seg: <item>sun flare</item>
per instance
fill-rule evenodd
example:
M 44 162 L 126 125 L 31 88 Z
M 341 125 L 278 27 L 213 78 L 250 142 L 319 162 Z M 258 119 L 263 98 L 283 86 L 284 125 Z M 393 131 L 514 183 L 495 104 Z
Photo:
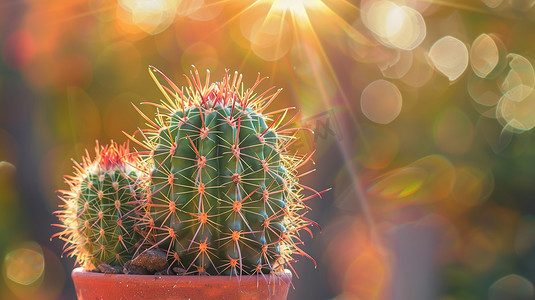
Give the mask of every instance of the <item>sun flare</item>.
M 278 11 L 289 12 L 298 17 L 307 17 L 306 9 L 316 9 L 320 8 L 324 5 L 322 0 L 271 0 L 273 10 Z

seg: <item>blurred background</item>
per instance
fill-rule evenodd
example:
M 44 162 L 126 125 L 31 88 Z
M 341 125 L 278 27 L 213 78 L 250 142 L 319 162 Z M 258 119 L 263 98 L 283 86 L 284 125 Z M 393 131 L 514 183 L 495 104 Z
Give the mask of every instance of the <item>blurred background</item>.
M 298 273 L 288 299 L 423 299 L 535 299 L 535 143 L 532 129 L 535 125 L 535 0 L 262 0 L 76 0 L 62 1 L 2 0 L 0 4 L 0 299 L 75 299 L 70 273 L 75 260 L 61 256 L 63 243 L 49 237 L 59 230 L 49 224 L 58 222 L 52 214 L 60 203 L 55 190 L 66 188 L 62 176 L 73 172 L 71 158 L 79 161 L 87 147 L 92 152 L 96 141 L 127 141 L 122 131 L 131 133 L 146 123 L 130 105 L 163 99 L 147 72 L 148 65 L 156 66 L 180 86 L 187 84 L 182 76 L 196 66 L 202 75 L 210 68 L 213 80 L 221 79 L 226 69 L 243 73 L 246 88 L 254 82 L 258 73 L 269 77 L 259 89 L 276 86 L 284 89 L 271 109 L 294 106 L 300 111 L 295 125 L 314 129 L 315 136 L 303 136 L 296 149 L 302 152 L 315 148 L 316 173 L 303 178 L 304 183 L 321 191 L 331 186 L 333 190 L 310 202 L 310 216 L 323 227 L 314 231 L 314 238 L 305 237 L 304 250 L 316 259 L 318 267 L 305 258 L 293 265 Z M 141 107 L 150 116 L 151 107 Z

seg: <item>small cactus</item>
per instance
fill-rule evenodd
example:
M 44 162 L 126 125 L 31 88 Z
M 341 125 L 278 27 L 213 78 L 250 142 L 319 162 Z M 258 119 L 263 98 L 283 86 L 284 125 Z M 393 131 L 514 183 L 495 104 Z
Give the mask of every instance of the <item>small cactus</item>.
M 167 252 L 170 263 L 190 273 L 227 274 L 233 275 L 266 273 L 281 270 L 293 261 L 292 254 L 309 256 L 298 248 L 301 243 L 298 233 L 302 230 L 310 231 L 307 227 L 314 223 L 303 216 L 308 208 L 303 202 L 321 193 L 298 183 L 298 169 L 309 160 L 311 156 L 300 156 L 289 153 L 289 147 L 296 139 L 294 135 L 297 129 L 285 128 L 293 119 L 282 125 L 282 121 L 290 109 L 285 109 L 270 113 L 263 112 L 281 91 L 270 89 L 257 95 L 253 91 L 263 79 L 258 78 L 252 88 L 244 91 L 241 82 L 242 77 L 236 73 L 233 77 L 227 73 L 221 82 L 210 84 L 208 72 L 205 85 L 201 83 L 197 70 L 187 80 L 190 86 L 185 90 L 177 88 L 168 78 L 152 66 L 149 72 L 166 98 L 161 104 L 152 103 L 159 111 L 154 121 L 141 113 L 151 128 L 143 131 L 145 140 L 132 139 L 148 150 L 147 162 L 151 165 L 151 196 L 147 202 L 144 224 L 148 229 L 145 238 L 148 248 L 158 248 Z M 155 74 L 161 75 L 170 86 L 163 86 L 156 78 Z M 306 197 L 302 194 L 303 189 L 311 191 L 313 195 Z
M 93 160 L 87 151 L 81 164 L 75 162 L 75 171 L 73 176 L 65 176 L 65 181 L 69 186 L 68 190 L 59 191 L 61 199 L 64 203 L 56 214 L 62 224 L 56 226 L 62 227 L 63 231 L 55 235 L 66 242 L 65 251 L 71 256 L 76 256 L 77 263 L 87 269 L 95 269 L 99 264 L 121 265 L 132 258 L 140 243 L 141 239 L 136 226 L 140 217 L 141 207 L 148 194 L 148 182 L 144 172 L 146 168 L 142 159 L 136 153 L 129 153 L 128 144 L 118 145 L 113 142 L 106 146 L 99 146 L 98 141 L 95 149 L 96 155 Z

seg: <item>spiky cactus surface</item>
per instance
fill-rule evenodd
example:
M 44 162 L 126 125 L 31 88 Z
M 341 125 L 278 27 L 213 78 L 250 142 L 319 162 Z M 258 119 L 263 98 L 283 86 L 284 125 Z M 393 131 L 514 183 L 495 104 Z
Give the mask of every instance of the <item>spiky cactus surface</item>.
M 153 166 L 151 171 L 152 193 L 146 207 L 148 213 L 144 224 L 150 229 L 144 240 L 151 243 L 149 248 L 157 248 L 165 250 L 171 263 L 182 268 L 188 273 L 229 274 L 255 274 L 281 270 L 292 262 L 292 254 L 307 255 L 297 247 L 301 244 L 299 232 L 314 223 L 303 216 L 307 208 L 303 202 L 320 194 L 300 184 L 298 170 L 311 157 L 290 154 L 288 148 L 295 140 L 293 135 L 296 129 L 285 129 L 292 120 L 282 125 L 289 109 L 268 113 L 263 112 L 280 91 L 270 89 L 257 95 L 252 91 L 263 79 L 258 78 L 253 87 L 244 91 L 240 76 L 226 74 L 221 82 L 209 84 L 209 72 L 203 86 L 196 69 L 187 80 L 190 86 L 185 89 L 179 89 L 157 69 L 150 67 L 151 75 L 167 99 L 160 104 L 151 104 L 159 109 L 156 120 L 144 116 L 151 128 L 143 131 L 145 140 L 134 140 L 148 149 L 150 153 L 147 159 Z M 314 193 L 307 198 L 301 193 L 304 187 Z M 160 84 L 154 74 L 160 74 L 168 86 Z
M 321 194 L 299 183 L 299 178 L 309 172 L 299 174 L 299 169 L 310 160 L 311 155 L 295 155 L 289 149 L 296 140 L 294 134 L 298 129 L 285 128 L 293 119 L 285 120 L 290 108 L 267 113 L 266 109 L 279 93 L 272 88 L 258 95 L 253 91 L 263 80 L 258 77 L 252 88 L 244 90 L 240 75 L 230 76 L 227 72 L 221 82 L 210 83 L 208 74 L 203 86 L 196 69 L 187 80 L 189 87 L 180 90 L 163 74 L 151 67 L 151 75 L 166 98 L 161 104 L 148 103 L 159 110 L 154 120 L 141 113 L 151 128 L 138 131 L 143 139 L 128 136 L 149 151 L 129 153 L 128 145 L 97 146 L 94 160 L 87 154 L 82 163 L 75 165 L 75 175 L 65 177 L 70 189 L 61 192 L 62 208 L 57 214 L 64 230 L 56 235 L 67 242 L 65 251 L 77 257 L 77 262 L 88 270 L 103 264 L 123 266 L 128 260 L 137 265 L 138 258 L 154 249 L 163 250 L 167 257 L 169 269 L 188 274 L 263 274 L 291 267 L 294 254 L 310 257 L 298 247 L 301 246 L 300 232 L 315 223 L 305 217 L 307 210 L 306 201 Z M 162 75 L 168 85 L 162 85 L 154 74 Z
M 87 151 L 81 164 L 75 163 L 75 172 L 73 176 L 65 176 L 65 182 L 69 185 L 69 189 L 60 191 L 60 197 L 63 201 L 62 209 L 56 212 L 65 230 L 55 235 L 66 241 L 65 251 L 76 257 L 77 263 L 87 269 L 95 269 L 99 264 L 122 265 L 132 258 L 142 239 L 136 228 L 140 216 L 142 201 L 148 197 L 148 182 L 144 172 L 146 168 L 143 161 L 137 154 L 128 152 L 128 144 L 118 145 L 112 141 L 110 145 L 101 146 L 97 143 L 95 150 L 96 154 L 93 159 Z

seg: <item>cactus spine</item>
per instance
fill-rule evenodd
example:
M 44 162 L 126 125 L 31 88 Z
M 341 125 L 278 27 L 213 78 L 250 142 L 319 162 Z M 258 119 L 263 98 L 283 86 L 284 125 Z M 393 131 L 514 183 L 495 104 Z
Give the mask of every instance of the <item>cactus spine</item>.
M 56 213 L 62 224 L 63 231 L 56 234 L 61 239 L 66 241 L 65 250 L 71 256 L 76 256 L 77 263 L 87 269 L 93 269 L 100 264 L 121 265 L 131 259 L 138 246 L 141 239 L 136 226 L 137 221 L 140 217 L 140 206 L 148 194 L 148 184 L 144 162 L 137 154 L 129 153 L 128 144 L 118 145 L 113 142 L 106 146 L 99 146 L 98 141 L 95 149 L 96 155 L 92 160 L 87 150 L 81 164 L 75 163 L 75 172 L 73 176 L 65 176 L 65 181 L 69 186 L 69 190 L 60 191 L 60 198 L 64 203 Z
M 151 196 L 146 206 L 145 224 L 149 229 L 145 240 L 151 243 L 150 248 L 159 248 L 167 251 L 169 261 L 191 273 L 226 274 L 236 275 L 264 273 L 281 270 L 292 262 L 292 254 L 306 255 L 300 248 L 299 232 L 312 224 L 302 213 L 307 209 L 304 201 L 320 194 L 298 183 L 298 168 L 308 161 L 310 156 L 290 155 L 288 148 L 295 140 L 294 129 L 286 129 L 282 122 L 289 109 L 269 114 L 263 112 L 281 90 L 270 89 L 258 95 L 252 91 L 263 79 L 258 78 L 253 87 L 244 92 L 241 83 L 241 76 L 226 74 L 221 82 L 209 84 L 209 72 L 203 86 L 196 69 L 187 80 L 190 86 L 185 90 L 177 88 L 171 81 L 152 66 L 149 72 L 166 98 L 161 104 L 151 104 L 160 110 L 155 121 L 142 114 L 151 128 L 146 130 L 145 141 L 134 140 L 149 150 L 148 161 L 154 166 L 150 172 L 152 181 Z M 156 79 L 155 74 L 161 75 L 170 87 L 164 86 Z M 301 194 L 304 187 L 314 193 L 306 198 Z

